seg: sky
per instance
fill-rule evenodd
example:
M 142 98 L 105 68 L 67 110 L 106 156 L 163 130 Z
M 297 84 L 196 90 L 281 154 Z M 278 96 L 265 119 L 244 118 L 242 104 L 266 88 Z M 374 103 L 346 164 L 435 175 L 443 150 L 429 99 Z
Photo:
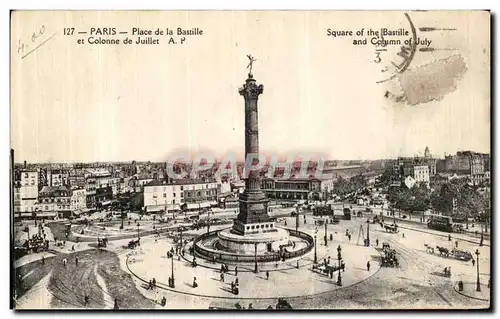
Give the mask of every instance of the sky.
M 204 151 L 221 158 L 228 152 L 244 154 L 244 99 L 237 93 L 247 77 L 248 53 L 257 58 L 252 71 L 258 84 L 264 84 L 264 92 L 259 99 L 259 143 L 261 152 L 283 154 L 299 152 L 321 153 L 330 159 L 372 159 L 422 155 L 426 146 L 439 158 L 463 149 L 490 153 L 490 70 L 489 15 L 484 12 L 410 12 L 416 26 L 457 28 L 455 32 L 418 33 L 422 38 L 428 37 L 439 50 L 431 53 L 417 51 L 410 67 L 415 68 L 458 53 L 466 63 L 467 71 L 457 82 L 456 89 L 441 100 L 413 106 L 384 97 L 386 92 L 398 87 L 397 80 L 379 84 L 382 66 L 396 60 L 399 47 L 390 47 L 383 55 L 382 63 L 374 63 L 376 49 L 373 45 L 355 46 L 352 41 L 355 37 L 333 37 L 327 35 L 327 29 L 352 31 L 409 28 L 403 12 L 235 12 L 231 11 L 165 12 L 148 11 L 136 12 L 14 12 L 12 19 L 11 54 L 11 144 L 16 153 L 16 162 L 79 162 L 140 160 L 165 161 L 169 154 L 184 151 L 194 155 Z M 147 29 L 201 28 L 202 36 L 187 36 L 184 44 L 167 44 L 169 36 L 159 37 L 159 45 L 107 45 L 87 43 L 88 34 L 77 34 L 78 30 L 89 32 L 91 27 L 113 27 L 128 34 L 102 38 L 137 39 L 129 34 L 134 26 Z M 65 27 L 75 27 L 74 35 L 63 35 Z M 44 44 L 23 58 L 25 54 L 48 39 Z M 81 37 L 86 44 L 76 43 Z

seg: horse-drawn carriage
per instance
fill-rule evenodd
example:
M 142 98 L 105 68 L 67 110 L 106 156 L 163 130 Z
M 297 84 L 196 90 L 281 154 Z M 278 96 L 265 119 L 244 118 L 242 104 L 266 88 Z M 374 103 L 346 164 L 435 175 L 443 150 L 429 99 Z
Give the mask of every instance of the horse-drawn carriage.
M 464 261 L 469 261 L 473 258 L 472 254 L 468 251 L 458 250 L 459 249 L 454 249 L 451 251 L 451 255 L 456 259 Z
M 399 267 L 399 263 L 396 255 L 396 251 L 393 249 L 391 249 L 389 244 L 384 242 L 382 246 L 382 251 L 384 252 L 384 256 L 382 256 L 382 260 L 381 265 L 383 267 Z
M 396 224 L 385 224 L 381 222 L 380 223 L 381 227 L 383 227 L 384 228 L 386 232 L 395 233 L 399 233 L 398 228 Z
M 455 259 L 461 260 L 464 261 L 469 261 L 473 258 L 472 254 L 468 251 L 461 250 L 455 249 L 450 250 L 445 247 L 437 246 L 435 247 L 439 255 L 440 256 L 448 258 L 451 257 Z M 434 254 L 435 250 L 434 248 L 426 244 L 425 243 L 426 250 L 429 254 L 430 253 Z
M 136 248 L 139 244 L 140 246 L 140 239 L 136 239 L 138 240 L 133 240 L 129 241 L 127 248 L 132 249 Z

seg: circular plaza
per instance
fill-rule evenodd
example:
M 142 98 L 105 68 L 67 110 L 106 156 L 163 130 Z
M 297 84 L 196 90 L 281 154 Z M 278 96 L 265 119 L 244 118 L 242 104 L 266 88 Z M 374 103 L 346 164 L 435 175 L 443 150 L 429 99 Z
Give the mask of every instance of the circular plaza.
M 304 241 L 307 236 L 312 238 L 311 234 L 299 232 L 302 237 L 295 237 L 294 230 L 286 229 L 295 243 L 295 251 L 290 247 L 290 253 L 298 252 L 298 257 L 281 259 L 267 257 L 263 252 L 256 256 L 245 258 L 239 256 L 233 259 L 223 250 L 223 256 L 212 259 L 208 256 L 201 258 L 194 247 L 202 241 L 206 249 L 209 240 L 217 240 L 216 232 L 204 234 L 189 242 L 175 253 L 176 243 L 166 238 L 145 240 L 137 250 L 127 255 L 122 256 L 128 270 L 140 281 L 146 290 L 149 282 L 154 279 L 158 287 L 165 290 L 182 294 L 204 297 L 234 299 L 262 299 L 282 297 L 295 297 L 315 295 L 354 285 L 370 277 L 379 270 L 379 253 L 375 248 L 362 246 L 350 241 L 344 236 L 336 235 L 326 242 L 318 242 L 315 249 L 310 249 Z M 346 268 L 339 269 L 340 261 L 338 260 L 339 246 L 341 253 L 341 259 Z M 238 294 L 232 289 L 235 282 L 239 285 Z M 336 269 L 333 273 L 325 271 L 325 269 Z M 217 252 L 216 246 L 212 246 L 213 253 Z M 370 261 L 371 267 L 367 269 L 367 261 Z M 169 280 L 174 277 L 174 286 Z M 339 273 L 341 278 L 340 286 L 338 279 Z M 223 272 L 221 268 L 228 268 Z M 193 285 L 195 280 L 197 285 Z

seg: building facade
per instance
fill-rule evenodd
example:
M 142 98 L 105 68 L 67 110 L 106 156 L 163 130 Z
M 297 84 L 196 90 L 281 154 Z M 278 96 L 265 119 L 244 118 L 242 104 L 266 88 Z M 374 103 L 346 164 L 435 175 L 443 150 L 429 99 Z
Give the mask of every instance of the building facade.
M 26 213 L 35 211 L 36 205 L 38 199 L 39 175 L 37 171 L 33 170 L 23 170 L 15 173 L 14 180 L 14 212 L 19 213 Z
M 220 189 L 217 182 L 198 180 L 176 180 L 169 182 L 166 180 L 154 180 L 144 185 L 144 208 L 147 212 L 178 210 L 182 208 L 189 209 L 196 206 L 199 208 L 202 203 L 205 207 L 216 206 Z
M 40 212 L 40 216 L 45 215 L 49 216 L 51 212 L 56 215 L 60 218 L 68 218 L 72 215 L 71 204 L 71 196 L 72 192 L 68 187 L 64 186 L 44 186 L 41 190 L 39 194 L 39 199 L 37 207 L 37 211 Z

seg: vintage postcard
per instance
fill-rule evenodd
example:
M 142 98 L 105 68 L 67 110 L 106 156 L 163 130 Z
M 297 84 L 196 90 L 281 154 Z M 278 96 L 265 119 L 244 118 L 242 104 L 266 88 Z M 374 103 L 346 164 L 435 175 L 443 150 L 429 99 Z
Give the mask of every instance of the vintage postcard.
M 13 309 L 154 309 L 158 310 L 281 309 L 339 310 L 406 309 L 489 309 L 491 305 L 491 260 L 490 11 L 13 11 L 11 15 L 11 239 L 11 304 Z

